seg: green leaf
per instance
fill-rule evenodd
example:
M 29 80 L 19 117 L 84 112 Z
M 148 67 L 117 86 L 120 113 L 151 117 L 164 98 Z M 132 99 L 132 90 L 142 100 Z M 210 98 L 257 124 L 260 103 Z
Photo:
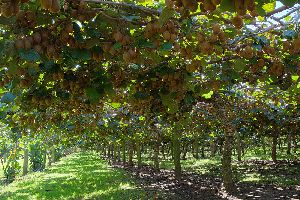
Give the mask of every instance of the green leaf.
M 159 18 L 159 23 L 162 27 L 171 17 L 173 17 L 175 13 L 174 9 L 166 7 L 162 10 L 162 12 Z
M 139 40 L 137 42 L 137 46 L 140 48 L 155 48 L 155 46 L 153 42 L 152 41 L 148 41 L 144 39 Z
M 297 37 L 297 32 L 294 30 L 284 30 L 282 35 L 284 38 L 293 39 L 296 35 Z
M 235 70 L 241 72 L 239 71 L 243 71 L 246 67 L 246 63 L 244 59 L 235 59 L 233 65 L 234 63 L 234 68 Z
M 212 96 L 214 92 L 212 91 L 211 91 L 207 93 L 202 95 L 202 97 L 204 97 L 206 99 L 210 99 Z
M 20 58 L 28 61 L 32 62 L 36 61 L 40 59 L 40 55 L 33 49 L 28 50 L 22 49 L 21 50 L 20 48 L 19 53 Z
M 173 45 L 174 44 L 170 43 L 166 42 L 167 43 L 163 43 L 160 48 L 161 51 L 168 51 L 172 49 Z
M 171 93 L 166 95 L 160 94 L 162 102 L 162 103 L 166 108 L 167 106 L 167 112 L 171 114 L 172 114 L 176 113 L 179 109 L 178 103 L 175 99 L 175 96 L 173 95 L 177 95 L 175 93 Z
M 85 91 L 86 95 L 92 104 L 93 103 L 98 102 L 99 99 L 101 95 L 100 94 L 95 88 L 87 88 Z
M 115 50 L 118 50 L 122 48 L 122 44 L 118 42 L 114 44 L 113 47 Z
M 109 104 L 111 105 L 111 106 L 116 109 L 121 107 L 121 103 L 117 103 L 113 102 Z
M 274 10 L 276 6 L 276 2 L 275 1 L 273 2 L 264 4 L 262 7 L 265 11 L 266 12 L 270 12 Z
M 83 60 L 81 61 L 89 60 L 91 57 L 91 55 L 90 51 L 86 50 L 88 49 L 73 49 L 71 50 L 70 48 L 69 52 L 70 50 L 70 55 L 71 55 L 73 59 L 78 60 Z
M 220 5 L 219 7 L 221 11 L 226 11 L 233 12 L 235 11 L 235 7 L 234 2 L 233 0 L 222 0 Z
M 297 2 L 298 4 L 298 0 L 281 0 L 282 4 L 283 4 L 287 6 L 294 6 Z
M 299 78 L 299 76 L 297 75 L 292 75 L 292 79 L 295 83 Z
M 16 97 L 15 95 L 9 92 L 8 92 L 4 94 L 1 99 L 1 103 L 8 103 L 6 104 L 13 102 Z

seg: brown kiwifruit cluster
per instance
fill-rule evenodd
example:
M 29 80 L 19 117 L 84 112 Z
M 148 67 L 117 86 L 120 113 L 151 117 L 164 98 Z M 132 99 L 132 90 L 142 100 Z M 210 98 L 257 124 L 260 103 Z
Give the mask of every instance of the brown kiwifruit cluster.
M 215 10 L 218 4 L 219 5 L 221 2 L 221 0 L 173 0 L 176 7 L 180 9 L 183 8 L 190 11 L 195 12 L 198 8 L 200 2 L 200 7 L 202 11 L 206 11 L 210 12 Z M 173 5 L 169 2 L 167 3 L 166 3 L 169 7 Z
M 30 11 L 23 11 L 21 10 L 17 15 L 17 24 L 18 26 L 24 28 L 22 27 L 34 28 L 36 24 L 36 16 L 34 12 Z
M 131 63 L 136 61 L 138 57 L 139 53 L 138 53 L 137 49 L 129 49 L 129 50 L 124 52 L 123 54 L 123 58 L 126 63 Z
M 265 60 L 263 58 L 259 58 L 255 64 L 251 65 L 250 69 L 253 74 L 254 72 L 254 74 L 259 72 L 265 65 Z
M 132 41 L 131 37 L 127 34 L 120 33 L 122 32 L 118 30 L 114 32 L 113 35 L 112 34 L 114 40 L 119 43 L 123 45 L 121 46 L 124 46 L 129 45 Z
M 52 79 L 55 81 L 62 81 L 64 78 L 64 73 L 62 72 L 56 72 L 52 74 Z
M 249 59 L 253 58 L 255 55 L 255 51 L 251 46 L 247 45 L 244 49 L 240 50 L 239 55 L 244 58 Z
M 144 37 L 148 39 L 154 39 L 158 40 L 160 36 L 161 37 L 165 40 L 172 43 L 176 42 L 176 40 L 178 36 L 179 30 L 175 23 L 171 20 L 170 20 L 167 22 L 161 27 L 158 22 L 153 22 L 148 24 L 145 28 L 144 33 Z
M 275 48 L 269 45 L 265 45 L 263 48 L 263 52 L 266 54 L 271 55 L 269 56 L 273 56 L 277 53 L 276 52 Z
M 290 41 L 284 41 L 283 44 L 283 51 L 286 52 L 287 52 L 293 55 L 296 55 L 300 53 L 300 34 L 298 37 Z
M 88 21 L 92 19 L 92 18 L 96 16 L 97 12 L 96 10 L 90 9 L 87 7 L 85 2 L 83 1 L 73 1 L 69 3 L 76 2 L 74 3 L 79 2 L 79 4 L 75 6 L 75 9 L 71 10 L 71 15 L 72 17 L 77 19 L 81 22 Z
M 73 30 L 73 26 L 72 22 L 69 22 L 65 23 L 62 27 L 61 32 L 60 30 L 59 41 L 63 44 L 65 44 L 71 47 L 72 48 L 80 48 L 80 44 L 76 43 L 76 42 L 73 36 L 72 37 Z
M 235 8 L 238 14 L 239 15 L 243 16 L 244 15 L 247 13 L 247 9 L 251 14 L 252 15 L 256 16 L 256 9 L 255 0 L 234 0 Z
M 239 15 L 237 15 L 231 19 L 231 23 L 233 24 L 235 28 L 240 29 L 243 27 L 244 23 L 242 17 Z
M 169 91 L 174 91 L 172 92 L 178 91 L 176 92 L 181 91 L 182 91 L 184 87 L 183 85 L 183 81 L 182 76 L 180 72 L 176 72 L 178 73 L 173 73 L 167 74 L 163 76 L 162 77 L 162 81 L 169 89 Z
M 103 50 L 104 53 L 107 53 L 104 55 L 116 56 L 121 49 L 117 49 L 114 47 L 114 43 L 110 42 L 107 42 L 105 43 L 101 46 Z
M 26 3 L 30 0 L 1 0 L 1 5 L 0 7 L 1 15 L 5 17 L 9 17 L 17 15 L 20 11 L 20 3 Z
M 51 11 L 49 12 L 58 13 L 60 10 L 60 1 L 58 0 L 40 0 L 42 10 L 43 9 Z
M 284 66 L 282 62 L 278 60 L 275 60 L 271 65 L 269 69 L 269 74 L 277 76 L 281 76 L 284 72 Z
M 201 61 L 199 60 L 195 60 L 195 59 L 190 62 L 192 63 L 187 64 L 186 67 L 187 72 L 192 73 L 200 69 L 201 69 Z
M 187 46 L 185 47 L 180 47 L 180 55 L 184 58 L 188 59 L 192 59 L 194 57 L 193 48 L 191 46 Z
M 95 62 L 99 62 L 102 61 L 104 57 L 102 52 L 91 51 L 93 52 L 91 52 L 92 58 L 92 60 L 97 61 Z
M 47 108 L 51 106 L 52 102 L 51 97 L 40 97 L 32 96 L 31 101 L 31 102 L 33 106 L 38 107 L 42 109 L 43 108 Z
M 1 15 L 5 17 L 10 17 L 18 14 L 20 9 L 19 2 L 20 4 L 19 0 L 2 0 L 1 3 Z
M 32 35 L 17 39 L 15 42 L 15 47 L 17 50 L 22 49 L 28 50 L 30 49 L 34 49 L 37 53 L 41 54 L 45 54 L 50 58 L 58 58 L 60 53 L 61 41 L 59 40 L 52 41 L 49 37 L 50 35 L 46 30 L 38 32 L 34 32 Z

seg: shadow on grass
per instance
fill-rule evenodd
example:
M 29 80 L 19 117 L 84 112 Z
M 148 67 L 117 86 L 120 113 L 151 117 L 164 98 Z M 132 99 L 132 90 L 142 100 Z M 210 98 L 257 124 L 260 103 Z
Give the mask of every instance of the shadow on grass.
M 142 190 L 135 187 L 135 184 L 123 170 L 109 168 L 107 164 L 99 159 L 94 153 L 76 153 L 65 158 L 61 161 L 44 172 L 34 173 L 27 176 L 22 180 L 17 181 L 0 190 L 0 199 L 31 199 L 75 199 L 118 199 L 150 199 L 154 194 L 147 194 Z

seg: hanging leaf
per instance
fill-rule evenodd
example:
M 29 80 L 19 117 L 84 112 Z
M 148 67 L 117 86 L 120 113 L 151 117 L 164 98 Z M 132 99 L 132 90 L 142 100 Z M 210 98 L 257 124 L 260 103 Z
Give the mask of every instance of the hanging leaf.
M 161 51 L 168 51 L 172 49 L 173 45 L 174 44 L 170 43 L 166 42 L 167 43 L 163 43 L 160 48 Z
M 93 103 L 98 102 L 99 99 L 101 95 L 100 94 L 95 88 L 87 88 L 85 91 L 86 95 L 92 104 Z
M 33 49 L 28 50 L 22 49 L 21 50 L 20 48 L 19 53 L 20 58 L 28 61 L 32 62 L 36 61 L 40 59 L 40 55 Z
M 235 11 L 235 7 L 234 2 L 233 0 L 222 0 L 220 5 L 219 7 L 221 11 L 226 11 L 233 12 Z
M 159 18 L 159 24 L 162 26 L 171 18 L 173 17 L 175 13 L 174 9 L 166 7 L 162 10 L 162 12 Z
M 296 0 L 281 0 L 282 4 L 286 5 L 287 6 L 293 6 L 300 1 Z
M 6 104 L 13 102 L 16 97 L 15 95 L 9 92 L 8 92 L 4 94 L 1 99 L 1 103 L 8 103 Z

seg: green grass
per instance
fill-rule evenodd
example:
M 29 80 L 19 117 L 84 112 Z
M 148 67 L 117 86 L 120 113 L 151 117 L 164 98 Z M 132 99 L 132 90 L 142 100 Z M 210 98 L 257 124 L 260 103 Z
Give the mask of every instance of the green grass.
M 70 199 L 74 200 L 78 199 L 99 199 L 103 200 L 110 199 L 114 199 L 118 200 L 122 199 L 126 200 L 133 199 L 149 199 L 153 198 L 153 194 L 150 194 L 137 187 L 135 183 L 126 172 L 120 169 L 112 169 L 94 153 L 84 153 L 80 152 L 68 156 L 62 159 L 62 160 L 43 172 L 30 173 L 29 175 L 20 178 L 11 184 L 0 189 L 0 199 L 7 200 L 13 199 L 20 200 L 32 200 L 36 199 L 40 200 L 45 199 L 49 200 L 54 199 Z

